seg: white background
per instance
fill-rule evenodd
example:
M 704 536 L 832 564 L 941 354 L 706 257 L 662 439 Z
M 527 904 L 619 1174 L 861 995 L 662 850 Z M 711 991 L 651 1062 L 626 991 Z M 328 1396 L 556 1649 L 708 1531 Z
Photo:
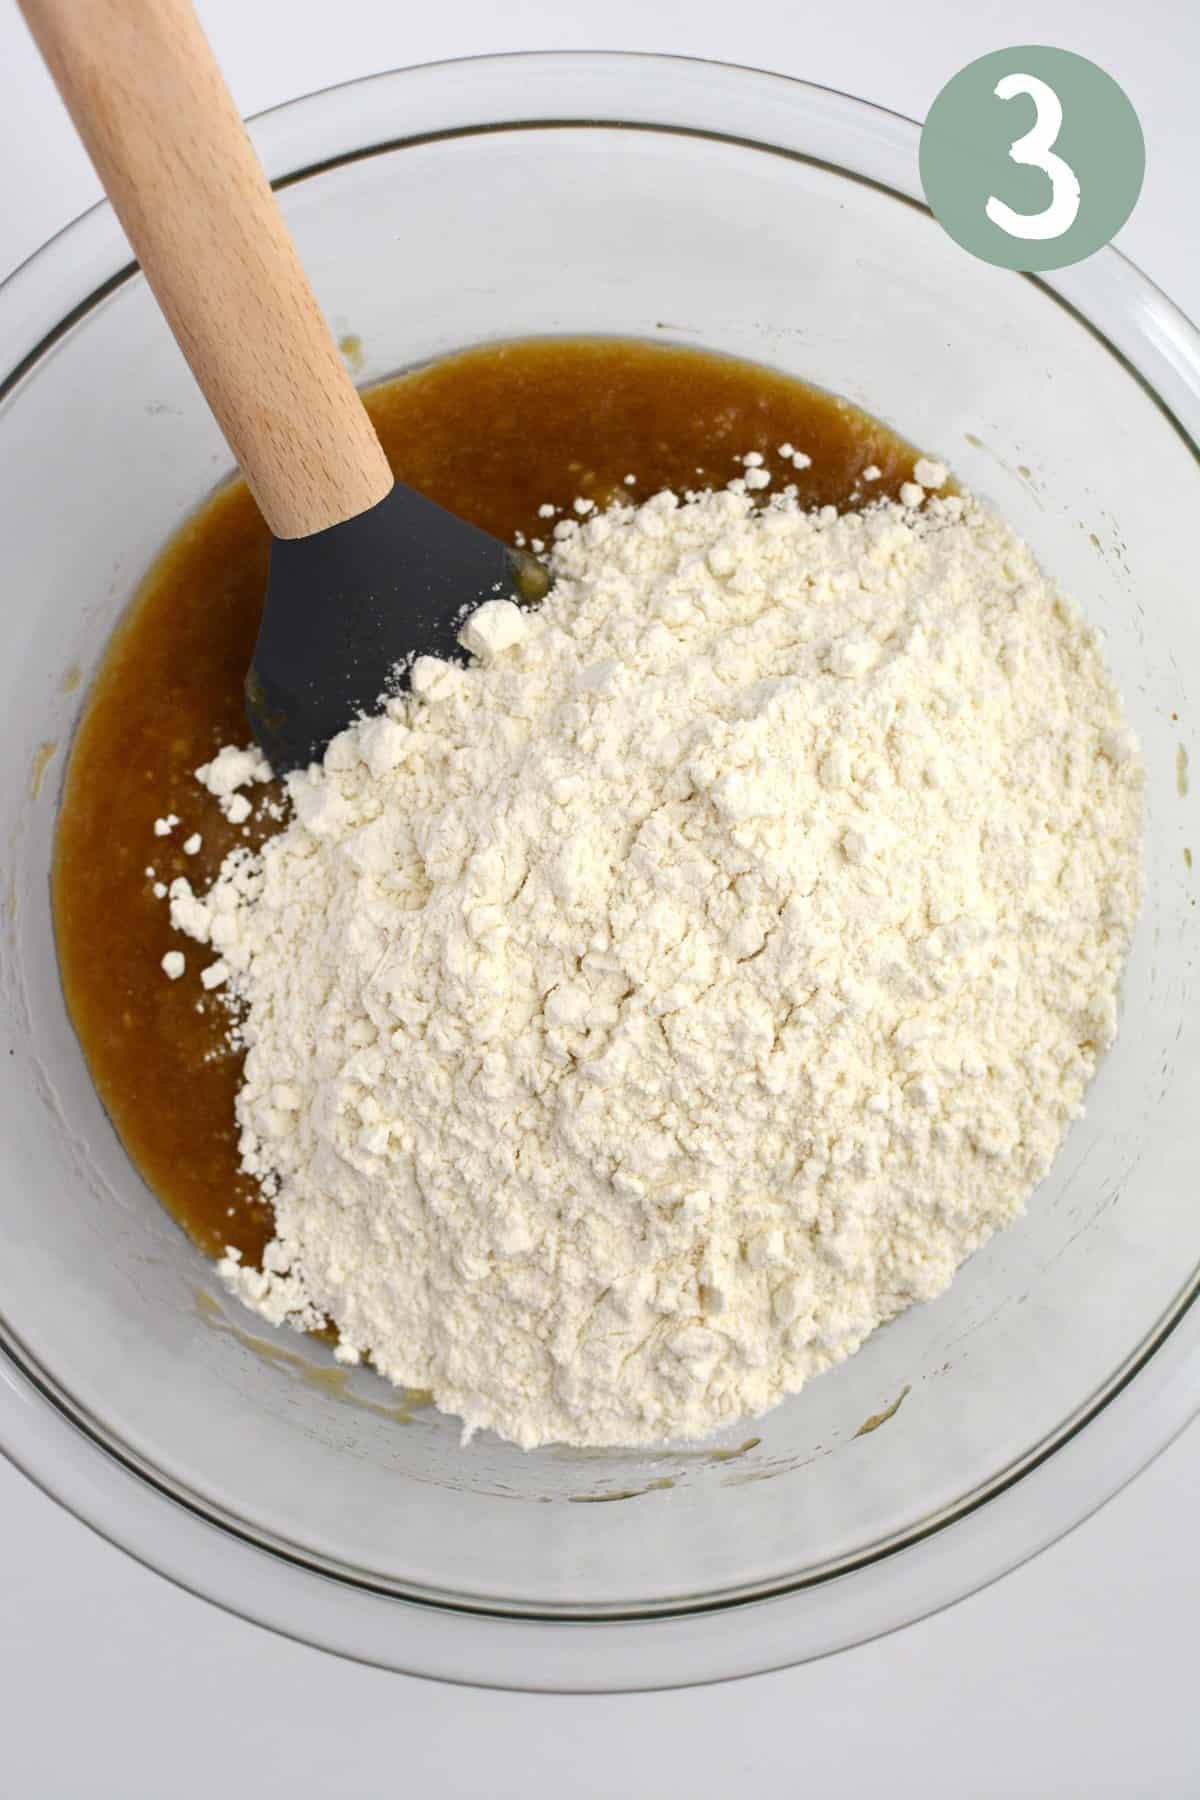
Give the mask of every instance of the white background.
M 1137 1482 L 1068 1539 L 988 1591 L 886 1640 L 809 1667 L 698 1692 L 592 1699 L 505 1695 L 436 1686 L 357 1667 L 283 1641 L 180 1593 L 92 1536 L 0 1461 L 0 1791 L 14 1800 L 190 1800 L 191 1796 L 369 1797 L 632 1800 L 803 1792 L 820 1800 L 883 1794 L 927 1799 L 1180 1800 L 1200 1795 L 1200 1734 L 1193 1627 L 1200 1503 L 1200 1430 L 1193 1428 Z M 944 80 L 968 60 L 1006 44 L 1051 43 L 1087 54 L 1120 80 L 1140 113 L 1149 147 L 1145 192 L 1119 243 L 1189 313 L 1200 316 L 1200 241 L 1193 187 L 1200 164 L 1200 8 L 1191 0 L 1008 0 L 859 0 L 821 10 L 785 0 L 605 0 L 601 6 L 534 0 L 444 0 L 414 8 L 387 0 L 199 0 L 199 9 L 244 113 L 339 80 L 406 63 L 493 50 L 592 47 L 671 51 L 758 65 L 831 85 L 921 118 Z M 0 0 L 0 276 L 97 196 L 99 190 L 8 0 Z

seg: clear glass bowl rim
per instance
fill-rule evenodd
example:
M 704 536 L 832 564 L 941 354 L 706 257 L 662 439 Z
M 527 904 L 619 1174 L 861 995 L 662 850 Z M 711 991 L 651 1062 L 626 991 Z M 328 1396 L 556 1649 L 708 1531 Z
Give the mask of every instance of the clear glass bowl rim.
M 289 1636 L 379 1666 L 473 1684 L 555 1691 L 616 1691 L 727 1679 L 830 1653 L 901 1627 L 960 1599 L 1031 1557 L 1087 1517 L 1167 1447 L 1200 1408 L 1200 1270 L 1123 1369 L 1066 1424 L 1056 1439 L 976 1500 L 824 1582 L 633 1617 L 591 1619 L 507 1614 L 387 1594 L 303 1562 L 161 1483 L 55 1386 L 0 1323 L 0 1452 L 83 1523 L 190 1592 Z M 286 187 L 345 163 L 437 138 L 564 124 L 690 132 L 826 166 L 920 208 L 916 123 L 870 103 L 779 74 L 698 59 L 622 52 L 548 51 L 481 56 L 382 72 L 294 99 L 255 116 L 250 130 L 276 187 Z M 1026 276 L 1106 346 L 1200 457 L 1200 336 L 1187 318 L 1122 254 L 1111 248 L 1053 277 Z M 16 350 L 0 388 L 1 401 L 73 325 L 136 272 L 109 206 L 101 201 L 51 238 L 0 284 L 0 338 Z M 614 93 L 628 77 L 660 94 L 670 80 L 686 91 L 687 110 L 714 108 L 716 82 L 753 118 L 755 94 L 786 92 L 791 105 L 824 115 L 853 140 L 857 167 L 759 136 L 681 121 L 578 108 L 542 117 L 502 103 L 534 72 L 561 75 L 564 91 L 589 83 Z M 347 101 L 422 82 L 447 85 L 453 78 L 452 114 L 462 105 L 464 80 L 488 115 L 362 143 L 345 114 Z

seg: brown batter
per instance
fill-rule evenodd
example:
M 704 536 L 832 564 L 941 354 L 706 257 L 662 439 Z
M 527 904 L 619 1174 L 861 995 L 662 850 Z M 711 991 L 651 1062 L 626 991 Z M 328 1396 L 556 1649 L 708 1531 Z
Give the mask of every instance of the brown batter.
M 255 1262 L 271 1232 L 270 1209 L 238 1167 L 234 1105 L 241 1061 L 225 1042 L 228 1018 L 198 980 L 204 958 L 174 932 L 153 884 L 185 875 L 202 891 L 231 847 L 256 839 L 228 823 L 192 773 L 222 743 L 248 741 L 241 684 L 255 639 L 267 566 L 269 535 L 240 480 L 222 489 L 187 523 L 150 571 L 114 637 L 88 698 L 69 766 L 57 840 L 52 903 L 67 1003 L 97 1087 L 131 1158 L 166 1207 L 208 1255 L 232 1243 Z M 531 340 L 469 351 L 393 380 L 367 394 L 367 403 L 397 477 L 496 535 L 549 538 L 553 523 L 537 517 L 540 503 L 645 498 L 660 489 L 722 486 L 740 471 L 734 457 L 758 449 L 773 477 L 770 492 L 794 481 L 802 504 L 846 506 L 897 493 L 918 454 L 875 421 L 843 402 L 758 366 L 689 350 L 618 340 Z M 159 965 L 166 950 L 192 950 L 184 977 L 170 982 Z M 785 442 L 812 457 L 812 467 L 799 473 L 777 453 Z M 173 812 L 182 820 L 170 837 L 155 837 L 154 820 Z M 191 831 L 202 833 L 202 850 L 188 857 L 181 846 Z M 881 477 L 864 485 L 860 472 L 873 463 Z

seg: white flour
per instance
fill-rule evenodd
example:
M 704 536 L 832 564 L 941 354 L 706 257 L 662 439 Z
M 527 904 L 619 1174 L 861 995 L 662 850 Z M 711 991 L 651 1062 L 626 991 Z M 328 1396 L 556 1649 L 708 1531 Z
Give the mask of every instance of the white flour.
M 521 1443 L 630 1444 L 699 1434 L 768 1406 L 855 1350 L 882 1319 L 945 1288 L 959 1262 L 1016 1214 L 1050 1163 L 1116 1024 L 1117 983 L 1139 900 L 1140 763 L 1094 637 L 1003 524 L 971 501 L 810 515 L 727 491 L 681 506 L 670 496 L 557 529 L 554 591 L 537 615 L 490 602 L 463 632 L 478 661 L 465 669 L 421 659 L 409 695 L 335 740 L 323 768 L 290 780 L 294 819 L 256 860 L 237 852 L 203 900 L 174 884 L 174 922 L 218 953 L 218 976 L 245 1006 L 246 1072 L 238 1103 L 244 1163 L 273 1193 L 277 1229 L 262 1273 L 224 1262 L 233 1289 L 272 1321 L 337 1321 L 344 1359 L 365 1357 L 394 1382 L 431 1389 L 439 1406 Z M 228 751 L 205 774 L 227 802 L 234 765 Z

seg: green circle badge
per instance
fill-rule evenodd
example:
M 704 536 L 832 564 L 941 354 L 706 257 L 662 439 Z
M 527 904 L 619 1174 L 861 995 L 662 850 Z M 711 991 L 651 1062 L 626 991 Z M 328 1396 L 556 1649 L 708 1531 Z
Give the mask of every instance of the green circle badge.
M 924 124 L 920 145 L 920 175 L 929 206 L 945 230 L 968 251 L 990 264 L 1023 271 L 1051 270 L 1078 262 L 1106 244 L 1130 216 L 1142 186 L 1146 149 L 1138 117 L 1121 87 L 1097 65 L 1072 52 L 1044 46 L 1019 46 L 987 54 L 960 70 L 939 93 Z

